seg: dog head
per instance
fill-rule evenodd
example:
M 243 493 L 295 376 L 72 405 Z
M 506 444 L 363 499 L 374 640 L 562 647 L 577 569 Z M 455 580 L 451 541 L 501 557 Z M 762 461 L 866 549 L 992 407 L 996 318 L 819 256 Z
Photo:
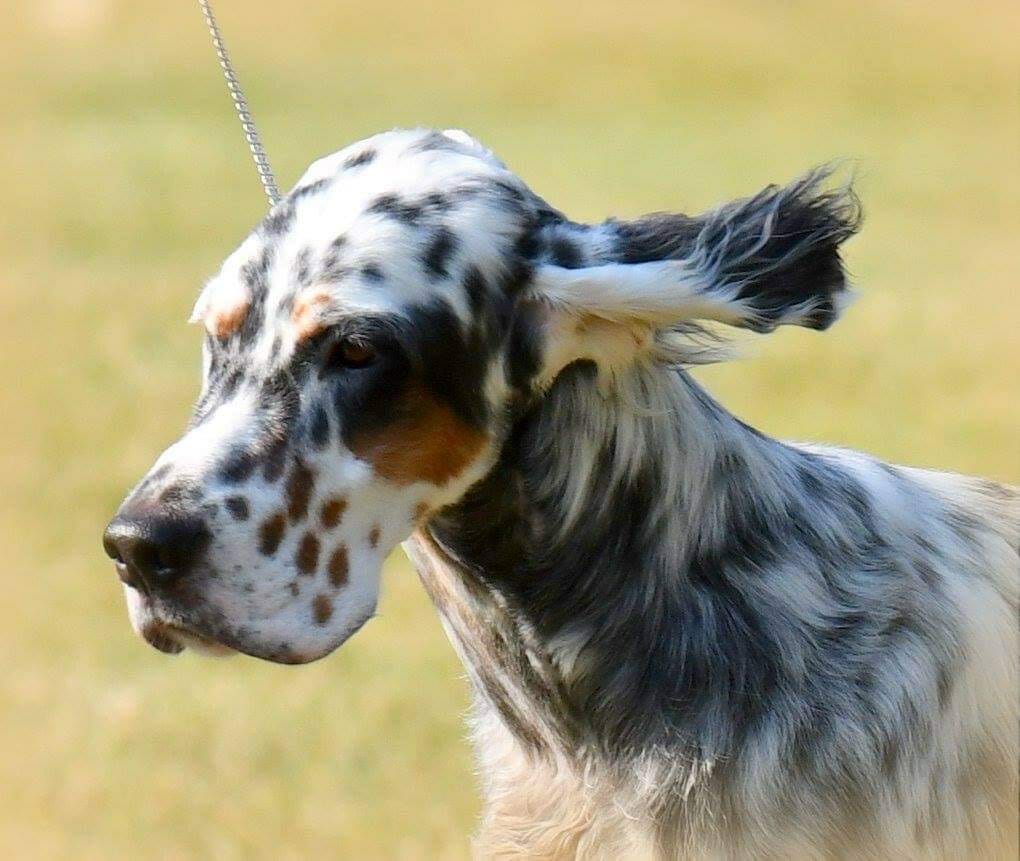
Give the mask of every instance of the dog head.
M 436 510 L 455 501 L 492 467 L 514 421 L 573 361 L 591 361 L 611 372 L 654 356 L 661 339 L 703 319 L 765 331 L 785 322 L 823 328 L 836 317 L 845 285 L 836 246 L 853 231 L 856 213 L 847 194 L 820 192 L 818 174 L 696 218 L 665 216 L 590 226 L 572 223 L 537 197 L 491 153 L 463 133 L 412 131 L 381 134 L 315 163 L 206 285 L 192 317 L 204 326 L 203 385 L 190 425 L 130 494 L 107 529 L 104 544 L 122 577 L 134 626 L 153 646 L 172 653 L 186 646 L 215 651 L 235 650 L 279 662 L 306 662 L 330 653 L 374 614 L 385 555 Z

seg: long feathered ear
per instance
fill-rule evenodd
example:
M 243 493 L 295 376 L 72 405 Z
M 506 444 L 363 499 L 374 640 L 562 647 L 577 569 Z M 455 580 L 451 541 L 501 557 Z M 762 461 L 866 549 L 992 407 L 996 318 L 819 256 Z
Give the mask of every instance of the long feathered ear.
M 728 203 L 700 217 L 666 214 L 651 215 L 629 222 L 609 221 L 592 229 L 568 224 L 549 226 L 550 259 L 536 267 L 532 288 L 533 297 L 573 315 L 664 328 L 692 321 L 716 321 L 765 333 L 787 323 L 824 330 L 838 317 L 850 296 L 838 247 L 860 227 L 860 204 L 849 185 L 830 191 L 823 187 L 832 169 L 819 168 L 787 186 L 770 186 L 753 197 Z

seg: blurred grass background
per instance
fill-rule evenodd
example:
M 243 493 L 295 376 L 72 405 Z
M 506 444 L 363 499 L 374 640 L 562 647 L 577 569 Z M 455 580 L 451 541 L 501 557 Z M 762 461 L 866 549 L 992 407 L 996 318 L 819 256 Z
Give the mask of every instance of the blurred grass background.
M 199 378 L 198 332 L 183 325 L 198 287 L 261 215 L 265 206 L 194 3 L 150 0 L 41 0 L 4 4 L 0 51 L 0 250 L 0 357 L 0 520 L 5 526 L 4 667 L 0 679 L 0 856 L 6 858 L 463 858 L 479 805 L 461 719 L 468 698 L 461 671 L 415 578 L 402 558 L 388 566 L 380 617 L 333 658 L 302 668 L 160 656 L 131 635 L 116 578 L 100 551 L 100 529 L 126 489 L 183 427 Z M 219 0 L 217 10 L 282 184 L 289 187 L 310 159 L 392 125 L 461 126 L 482 138 L 552 202 L 581 220 L 673 208 L 695 211 L 839 155 L 856 159 L 868 221 L 846 253 L 863 298 L 830 333 L 783 332 L 754 344 L 748 360 L 700 373 L 733 411 L 772 434 L 862 447 L 888 459 L 1020 481 L 1020 297 L 1018 269 L 1018 4 L 1003 2 L 640 2 L 434 3 Z

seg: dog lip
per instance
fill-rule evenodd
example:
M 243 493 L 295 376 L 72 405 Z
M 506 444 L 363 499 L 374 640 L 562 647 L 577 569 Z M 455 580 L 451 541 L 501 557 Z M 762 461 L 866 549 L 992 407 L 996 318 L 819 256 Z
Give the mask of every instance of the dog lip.
M 185 647 L 178 639 L 173 636 L 173 627 L 157 621 L 152 621 L 142 628 L 141 635 L 150 646 L 165 654 L 176 655 L 183 651 Z
M 128 564 L 118 559 L 114 563 L 115 570 L 120 581 L 125 585 L 142 593 L 146 593 L 147 590 L 144 582 Z

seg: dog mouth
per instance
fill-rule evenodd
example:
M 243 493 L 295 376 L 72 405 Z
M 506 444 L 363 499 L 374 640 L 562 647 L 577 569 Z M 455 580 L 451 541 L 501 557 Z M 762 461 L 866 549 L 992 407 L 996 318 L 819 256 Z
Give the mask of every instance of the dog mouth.
M 233 654 L 238 651 L 222 639 L 207 630 L 208 626 L 195 624 L 186 614 L 177 611 L 131 585 L 125 584 L 124 590 L 127 600 L 129 617 L 135 632 L 151 646 L 163 654 L 175 655 L 189 649 L 203 655 L 222 656 Z
M 320 659 L 331 653 L 356 632 L 374 615 L 374 606 L 325 643 L 295 642 L 290 636 L 256 635 L 250 628 L 229 626 L 209 608 L 182 606 L 179 600 L 171 600 L 166 596 L 153 596 L 125 583 L 124 588 L 130 620 L 137 635 L 162 654 L 175 655 L 188 649 L 202 656 L 222 657 L 240 654 L 277 664 L 306 664 Z
M 235 649 L 209 636 L 179 625 L 154 619 L 146 623 L 140 630 L 141 637 L 151 646 L 164 654 L 175 655 L 189 649 L 205 656 L 225 657 L 236 653 Z

